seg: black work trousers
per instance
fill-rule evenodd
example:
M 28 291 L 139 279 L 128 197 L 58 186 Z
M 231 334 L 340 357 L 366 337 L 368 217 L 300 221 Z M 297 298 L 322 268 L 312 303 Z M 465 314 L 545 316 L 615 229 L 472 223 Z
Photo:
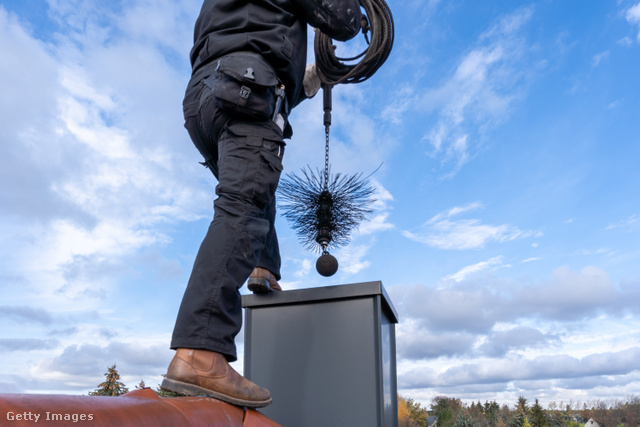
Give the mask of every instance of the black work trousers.
M 236 119 L 217 108 L 211 96 L 211 77 L 207 77 L 188 89 L 184 100 L 185 126 L 193 142 L 203 156 L 207 165 L 218 180 L 213 220 L 197 254 L 189 281 L 178 314 L 170 348 L 206 349 L 224 354 L 229 361 L 237 360 L 235 338 L 242 326 L 242 311 L 240 289 L 255 267 L 264 267 L 280 279 L 280 256 L 274 224 L 276 209 L 275 194 L 282 169 L 284 146 L 282 131 L 273 121 L 259 122 Z

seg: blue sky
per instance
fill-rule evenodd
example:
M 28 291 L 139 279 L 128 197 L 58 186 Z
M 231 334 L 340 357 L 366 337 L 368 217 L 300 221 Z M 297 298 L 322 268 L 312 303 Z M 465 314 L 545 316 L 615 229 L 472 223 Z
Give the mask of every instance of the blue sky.
M 640 3 L 629 1 L 398 1 L 390 0 L 396 26 L 395 47 L 388 61 L 370 81 L 334 89 L 331 162 L 334 173 L 372 172 L 378 198 L 370 221 L 362 225 L 348 246 L 335 252 L 341 268 L 332 279 L 315 273 L 315 254 L 306 252 L 283 218 L 277 220 L 283 258 L 283 289 L 294 289 L 381 280 L 397 309 L 398 384 L 400 393 L 426 404 L 436 395 L 512 403 L 521 395 L 544 403 L 607 400 L 640 393 L 640 168 Z M 0 0 L 0 297 L 0 392 L 84 394 L 96 387 L 107 367 L 116 362 L 126 384 L 132 387 L 142 379 L 155 388 L 173 355 L 168 348 L 173 324 L 195 254 L 211 219 L 214 184 L 182 126 L 181 100 L 190 71 L 187 57 L 200 1 Z M 322 167 L 324 143 L 321 98 L 317 97 L 300 105 L 292 116 L 294 136 L 287 146 L 284 172 L 297 173 L 305 166 Z M 362 49 L 361 37 L 338 48 L 348 52 Z

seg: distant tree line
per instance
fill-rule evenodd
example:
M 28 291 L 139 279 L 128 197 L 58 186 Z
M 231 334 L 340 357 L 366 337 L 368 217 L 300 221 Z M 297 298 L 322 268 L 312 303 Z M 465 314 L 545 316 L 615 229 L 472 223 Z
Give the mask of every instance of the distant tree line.
M 631 396 L 624 400 L 615 400 L 609 401 L 595 400 L 589 403 L 563 402 L 552 402 L 544 410 L 537 400 L 530 406 L 526 398 L 519 396 L 515 409 L 505 405 L 500 405 L 495 401 L 490 402 L 465 404 L 459 399 L 442 396 L 433 397 L 429 410 L 411 399 L 398 395 L 398 427 L 429 427 L 429 416 L 435 417 L 438 427 L 583 427 L 591 418 L 601 427 L 640 427 L 640 396 Z M 97 396 L 118 396 L 128 392 L 128 388 L 120 380 L 115 362 L 105 373 L 105 380 L 93 391 L 88 395 Z M 156 390 L 157 394 L 164 397 L 179 396 L 174 393 L 164 391 L 158 386 Z M 142 379 L 136 387 L 138 389 L 147 388 Z
M 444 396 L 438 396 L 432 399 L 429 410 L 411 399 L 398 395 L 398 413 L 399 427 L 427 427 L 429 416 L 435 417 L 437 427 L 583 427 L 591 418 L 601 427 L 640 427 L 640 396 L 631 396 L 623 400 L 613 400 L 609 401 L 595 400 L 587 403 L 573 402 L 551 402 L 546 409 L 541 406 L 537 398 L 532 406 L 523 396 L 519 397 L 515 407 L 511 408 L 507 405 L 499 405 L 496 401 L 481 403 L 464 404 L 461 400 Z

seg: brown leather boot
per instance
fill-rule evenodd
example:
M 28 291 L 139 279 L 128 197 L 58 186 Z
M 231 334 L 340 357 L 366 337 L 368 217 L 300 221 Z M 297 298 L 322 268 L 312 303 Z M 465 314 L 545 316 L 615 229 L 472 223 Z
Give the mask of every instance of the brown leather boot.
M 221 354 L 207 350 L 185 349 L 177 350 L 160 388 L 177 393 L 188 395 L 203 395 L 210 396 L 235 405 L 244 407 L 257 408 L 269 405 L 272 401 L 269 391 L 254 384 L 236 372 L 228 363 L 225 357 Z
M 270 292 L 273 290 L 281 291 L 282 290 L 275 277 L 270 271 L 264 268 L 260 267 L 256 267 L 251 274 L 248 280 L 248 289 L 255 293 L 263 293 Z

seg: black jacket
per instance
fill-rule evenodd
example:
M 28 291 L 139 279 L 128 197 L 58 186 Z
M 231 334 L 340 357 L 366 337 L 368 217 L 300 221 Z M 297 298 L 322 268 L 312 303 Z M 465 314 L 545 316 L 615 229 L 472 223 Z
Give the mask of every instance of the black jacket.
M 190 56 L 194 77 L 214 59 L 236 51 L 249 51 L 260 53 L 272 66 L 285 86 L 289 105 L 294 106 L 304 98 L 301 94 L 307 54 L 307 23 L 317 28 L 333 39 L 345 41 L 355 36 L 359 32 L 361 15 L 358 0 L 205 0 L 195 26 L 194 43 Z

